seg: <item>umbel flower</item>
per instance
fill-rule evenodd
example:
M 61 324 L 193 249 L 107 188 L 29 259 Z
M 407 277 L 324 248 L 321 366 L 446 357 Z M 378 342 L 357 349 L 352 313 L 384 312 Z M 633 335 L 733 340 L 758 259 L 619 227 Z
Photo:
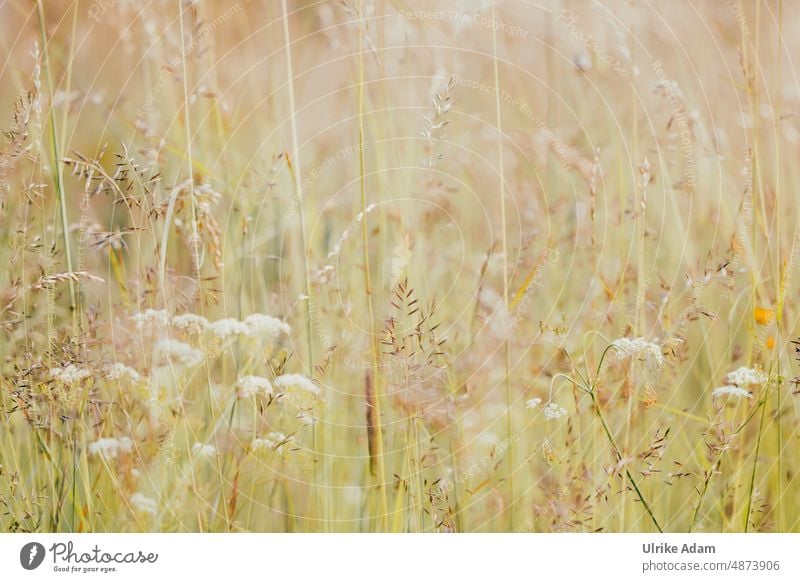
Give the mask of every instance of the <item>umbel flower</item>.
M 542 400 L 541 398 L 535 397 L 536 398 L 529 399 L 526 403 L 526 408 L 531 409 L 535 409 L 541 404 Z
M 644 362 L 645 366 L 648 370 L 660 371 L 663 366 L 664 361 L 660 346 L 656 344 L 639 337 L 640 338 L 621 338 L 614 341 L 613 344 L 617 348 L 616 355 L 617 359 L 622 360 L 629 358 Z
M 258 340 L 265 346 L 274 346 L 282 335 L 288 335 L 291 331 L 289 325 L 278 319 L 265 314 L 251 314 L 245 318 L 244 323 L 246 327 L 245 335 Z
M 563 407 L 551 401 L 543 407 L 542 411 L 546 420 L 555 420 L 561 418 L 567 414 L 567 410 Z
M 50 372 L 51 377 L 59 381 L 65 385 L 70 386 L 78 384 L 82 381 L 92 376 L 92 372 L 88 368 L 79 367 L 73 364 L 67 365 L 69 366 L 53 368 Z
M 121 363 L 115 363 L 106 369 L 106 378 L 109 380 L 125 383 L 136 384 L 141 381 L 141 375 L 134 369 Z
M 181 339 L 194 340 L 204 336 L 210 339 L 214 339 L 221 343 L 239 336 L 244 336 L 260 342 L 264 348 L 274 348 L 283 335 L 288 335 L 291 331 L 289 325 L 279 319 L 266 314 L 257 313 L 249 315 L 242 321 L 235 318 L 223 318 L 212 322 L 200 315 L 192 313 L 187 313 L 171 316 L 164 310 L 148 309 L 130 316 L 138 329 L 164 330 L 170 327 Z
M 183 342 L 171 339 L 164 339 L 158 341 L 155 346 L 156 352 L 163 361 L 192 367 L 200 364 L 203 360 L 203 356 L 202 352 Z
M 139 312 L 130 317 L 134 320 L 134 321 L 138 329 L 142 329 L 149 325 L 165 326 L 169 321 L 169 316 L 166 311 L 162 310 L 147 309 L 143 312 Z
M 740 398 L 752 398 L 751 393 L 745 389 L 738 386 L 727 385 L 715 389 L 712 394 L 714 397 L 729 396 Z
M 567 415 L 567 410 L 550 399 L 546 404 L 542 406 L 542 399 L 538 397 L 530 399 L 526 402 L 526 409 L 535 410 L 541 406 L 542 412 L 546 420 L 556 420 L 566 415 Z
M 301 374 L 292 373 L 294 374 L 285 374 L 277 377 L 274 382 L 275 389 L 282 393 L 287 395 L 289 401 L 301 411 L 306 412 L 321 405 L 322 401 L 320 397 L 320 388 L 309 378 Z M 305 419 L 300 418 L 301 422 L 308 424 Z
M 273 389 L 271 382 L 267 378 L 251 375 L 243 376 L 238 379 L 236 386 L 237 397 L 243 399 L 261 393 L 268 395 L 272 395 Z
M 745 367 L 741 367 L 727 374 L 726 379 L 728 383 L 738 387 L 749 386 L 754 386 L 764 384 L 768 379 L 768 375 L 760 370 Z
M 211 323 L 207 323 L 206 329 L 221 340 L 226 340 L 232 337 L 248 333 L 248 326 L 236 319 L 232 318 L 224 318 Z
M 300 374 L 285 374 L 275 378 L 275 385 L 284 391 L 294 388 L 298 388 L 311 394 L 317 397 L 320 393 L 320 389 L 312 380 Z
M 172 317 L 171 321 L 173 328 L 180 333 L 188 335 L 199 335 L 210 325 L 206 318 L 193 313 L 185 313 Z
M 251 443 L 251 449 L 255 454 L 273 452 L 285 452 L 286 445 L 293 444 L 296 442 L 293 436 L 288 436 L 281 432 L 272 432 L 263 438 L 256 438 Z
M 746 398 L 752 398 L 752 392 L 747 389 L 762 385 L 768 381 L 768 375 L 764 372 L 758 369 L 745 367 L 744 366 L 726 374 L 726 380 L 727 384 L 713 390 L 712 395 L 715 398 L 726 396 L 739 399 Z
M 612 357 L 618 361 L 631 360 L 641 362 L 643 365 L 645 373 L 645 381 L 648 386 L 652 385 L 656 381 L 660 375 L 664 365 L 664 358 L 660 346 L 641 337 L 635 338 L 626 338 L 622 337 L 614 341 L 612 345 L 616 348 Z

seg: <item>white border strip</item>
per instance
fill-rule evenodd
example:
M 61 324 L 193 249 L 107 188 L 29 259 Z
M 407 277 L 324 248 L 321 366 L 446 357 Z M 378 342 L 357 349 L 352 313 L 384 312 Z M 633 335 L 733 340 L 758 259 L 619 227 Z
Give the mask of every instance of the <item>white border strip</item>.
M 159 580 L 188 575 L 200 580 L 300 580 L 397 581 L 434 580 L 612 580 L 616 582 L 628 580 L 800 580 L 800 534 L 459 534 L 455 535 L 279 534 L 0 534 L 0 580 L 105 580 L 124 581 Z M 21 563 L 27 559 L 29 568 L 39 562 L 35 569 L 27 570 Z

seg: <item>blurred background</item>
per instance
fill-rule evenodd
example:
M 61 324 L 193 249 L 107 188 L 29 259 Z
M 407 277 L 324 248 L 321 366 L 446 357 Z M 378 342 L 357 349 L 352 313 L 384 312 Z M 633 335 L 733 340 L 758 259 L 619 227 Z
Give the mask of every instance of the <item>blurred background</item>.
M 800 38 L 797 2 L 690 1 L 460 0 L 434 3 L 397 0 L 286 1 L 7 1 L 1 7 L 0 126 L 7 129 L 0 172 L 1 258 L 10 268 L 0 276 L 4 410 L 0 496 L 12 510 L 7 529 L 334 531 L 797 531 L 800 514 L 794 355 L 798 313 L 797 259 L 798 81 L 793 59 Z M 291 332 L 269 353 L 251 352 L 238 340 L 204 352 L 203 366 L 161 377 L 151 351 L 166 329 L 144 337 L 129 318 L 148 309 L 201 315 L 209 321 L 265 313 L 291 325 Z M 272 419 L 272 398 L 236 407 L 226 400 L 238 377 L 256 371 L 272 381 L 282 373 L 302 373 L 322 391 L 307 421 L 283 431 L 297 438 L 296 455 L 256 460 L 250 442 Z M 100 370 L 122 361 L 165 391 L 157 413 L 119 395 Z M 770 375 L 746 397 L 715 398 L 713 392 L 740 365 Z M 136 443 L 129 457 L 98 466 L 86 447 L 96 439 L 122 435 Z M 52 385 L 52 370 L 72 364 L 93 370 L 84 395 Z M 646 339 L 660 356 L 603 357 L 617 338 Z M 213 443 L 216 462 L 200 467 L 190 454 L 193 443 Z M 143 489 L 158 509 L 137 512 L 129 498 Z

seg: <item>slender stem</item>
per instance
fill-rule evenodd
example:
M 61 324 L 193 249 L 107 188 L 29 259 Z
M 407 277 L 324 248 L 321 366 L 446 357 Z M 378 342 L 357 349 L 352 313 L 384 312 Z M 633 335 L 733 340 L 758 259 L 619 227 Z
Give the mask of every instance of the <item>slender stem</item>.
M 192 272 L 199 291 L 198 302 L 202 314 L 203 310 L 203 297 L 200 273 L 200 254 L 199 250 L 200 240 L 196 215 L 193 171 L 194 171 L 191 126 L 188 71 L 186 60 L 187 53 L 191 50 L 186 48 L 185 39 L 184 7 L 182 1 L 178 0 L 178 4 L 180 31 L 182 77 L 184 122 L 186 133 L 186 154 L 189 166 L 189 183 L 192 241 L 190 247 L 192 255 Z M 191 482 L 193 491 L 197 491 L 197 478 L 195 468 L 192 464 L 191 471 Z M 165 298 L 165 309 L 168 295 L 164 289 L 162 280 L 162 292 Z M 169 233 L 170 221 L 164 225 L 165 233 Z M 225 510 L 226 525 L 230 530 L 230 524 Z M 165 245 L 162 257 L 166 257 L 167 249 Z
M 314 358 L 313 351 L 311 301 L 311 292 L 306 229 L 303 200 L 301 162 L 299 152 L 299 145 L 297 127 L 297 121 L 290 33 L 289 29 L 287 4 L 286 0 L 282 0 L 283 22 L 283 29 L 286 49 L 287 83 L 291 114 L 291 123 L 292 155 L 290 164 L 293 174 L 293 179 L 295 190 L 295 202 L 297 206 L 300 219 L 300 234 L 302 249 L 303 272 L 305 293 L 307 297 L 306 301 L 307 353 L 308 374 L 313 374 L 313 366 Z
M 766 393 L 759 405 L 761 409 L 761 413 L 755 451 L 752 470 L 750 479 L 743 532 L 747 534 L 749 527 L 749 522 L 755 485 L 755 481 L 763 431 L 765 419 L 766 403 L 767 398 Z
M 189 165 L 190 177 L 188 183 L 190 195 L 190 203 L 192 238 L 191 248 L 193 273 L 197 282 L 199 290 L 200 282 L 199 235 L 196 215 L 193 174 L 194 170 L 191 125 L 188 71 L 186 61 L 187 52 L 191 51 L 185 45 L 184 3 L 180 0 L 178 2 L 181 44 L 182 83 L 183 93 L 183 101 L 184 123 L 186 131 L 186 154 Z M 202 291 L 199 298 L 202 306 Z M 169 231 L 169 223 L 164 226 Z
M 73 273 L 73 267 L 66 197 L 63 181 L 63 168 L 61 162 L 59 143 L 55 111 L 53 104 L 54 88 L 49 56 L 49 42 L 47 35 L 43 0 L 38 0 L 37 8 L 42 44 L 42 55 L 50 99 L 49 116 L 51 151 L 52 177 L 54 182 L 61 223 L 61 227 L 67 271 Z M 77 455 L 76 426 L 73 430 L 72 480 L 71 488 L 72 502 L 72 514 L 71 527 L 75 532 L 77 493 L 77 467 L 78 459 Z M 70 310 L 72 315 L 74 328 L 77 332 L 78 315 L 76 285 L 71 277 L 69 281 L 70 297 Z
M 711 467 L 708 473 L 705 477 L 702 490 L 695 508 L 689 529 L 689 533 L 692 533 L 696 525 L 705 496 L 709 488 L 710 482 L 715 470 L 719 465 L 719 460 L 715 463 L 712 463 Z
M 623 458 L 622 454 L 605 420 L 595 393 L 593 388 L 590 393 L 597 416 L 601 423 L 605 433 L 613 449 L 619 458 Z M 663 534 L 663 530 L 655 517 L 650 506 L 645 499 L 636 481 L 629 470 L 626 466 L 625 471 L 626 477 L 633 487 L 637 495 L 658 531 Z
M 380 515 L 378 521 L 380 531 L 388 516 L 388 502 L 385 473 L 384 445 L 383 441 L 381 403 L 380 379 L 377 373 L 379 369 L 379 350 L 376 336 L 372 331 L 374 324 L 374 316 L 373 293 L 370 269 L 368 214 L 366 183 L 365 138 L 364 114 L 365 110 L 365 72 L 363 39 L 365 35 L 363 13 L 363 0 L 359 0 L 358 63 L 359 78 L 358 89 L 359 157 L 360 186 L 362 213 L 361 227 L 364 267 L 364 280 L 369 319 L 370 341 L 373 365 L 376 372 L 374 380 L 375 400 L 377 475 L 376 476 L 380 499 Z
M 783 436 L 781 407 L 782 409 L 782 395 L 780 382 L 775 397 L 777 433 L 777 458 L 778 494 L 776 502 L 776 512 L 779 532 L 785 531 L 784 526 L 783 497 L 781 486 L 783 471 Z M 776 276 L 779 282 L 778 303 L 776 313 L 775 345 L 780 346 L 782 327 L 782 313 L 786 287 L 786 283 L 781 276 L 781 263 L 782 259 L 780 251 L 781 239 L 781 224 L 782 212 L 775 212 L 776 251 L 775 260 Z M 781 96 L 783 84 L 782 68 L 783 46 L 783 0 L 778 1 L 778 21 L 776 78 L 776 119 L 782 119 Z M 777 169 L 775 179 L 775 209 L 781 208 L 782 186 L 781 180 L 782 164 L 781 149 L 782 139 L 776 141 L 775 165 Z M 776 349 L 775 362 L 777 367 L 778 377 L 780 377 L 780 351 Z M 796 241 L 793 236 L 792 243 L 793 248 Z
M 53 177 L 60 213 L 62 234 L 67 271 L 72 273 L 73 269 L 71 245 L 69 233 L 69 223 L 63 181 L 63 168 L 61 163 L 56 122 L 55 109 L 52 103 L 52 98 L 54 91 L 49 55 L 49 42 L 47 37 L 44 10 L 44 0 L 38 0 L 37 4 L 42 44 L 42 54 L 51 100 L 49 111 L 51 146 L 51 160 Z M 74 282 L 70 277 L 69 281 L 70 295 L 70 307 L 73 317 L 77 317 L 77 296 Z
M 286 0 L 282 0 L 282 16 L 283 30 L 286 50 L 287 82 L 291 115 L 291 124 L 292 153 L 290 162 L 295 190 L 295 203 L 297 207 L 300 220 L 300 235 L 302 268 L 305 298 L 305 316 L 307 343 L 307 369 L 310 376 L 314 376 L 314 358 L 312 324 L 312 295 L 309 268 L 309 256 L 310 252 L 307 241 L 304 201 L 304 194 L 302 188 L 302 177 L 297 126 L 297 113 L 294 89 L 294 80 L 288 10 Z M 327 493 L 324 492 L 316 497 L 322 506 L 319 510 L 323 517 L 323 527 L 327 528 L 329 524 L 328 513 Z M 316 421 L 313 426 L 313 447 L 315 451 L 321 447 L 318 425 Z M 321 486 L 319 473 L 325 469 L 314 463 L 314 470 L 315 488 L 319 491 Z
M 507 312 L 509 308 L 508 245 L 507 234 L 507 223 L 505 203 L 505 176 L 503 146 L 503 134 L 500 101 L 501 97 L 500 88 L 496 29 L 492 28 L 493 64 L 495 88 L 496 119 L 498 134 L 498 156 L 499 190 L 501 214 L 502 247 L 503 261 L 503 291 L 504 306 Z M 511 358 L 509 341 L 505 339 L 504 344 L 505 372 L 504 376 L 506 407 L 506 428 L 508 441 L 508 474 L 509 500 L 508 511 L 510 519 L 510 529 L 514 530 L 516 525 L 515 508 L 516 495 L 514 481 L 515 466 L 513 436 L 513 418 L 512 414 L 513 396 L 511 388 L 510 377 Z M 495 2 L 491 4 L 492 21 L 495 21 Z

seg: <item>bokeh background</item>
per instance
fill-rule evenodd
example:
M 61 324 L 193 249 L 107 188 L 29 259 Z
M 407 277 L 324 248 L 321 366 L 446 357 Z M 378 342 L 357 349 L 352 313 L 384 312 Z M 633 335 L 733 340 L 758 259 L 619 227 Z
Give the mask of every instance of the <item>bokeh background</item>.
M 798 155 L 797 3 L 782 1 L 408 1 L 7 0 L 0 5 L 0 125 L 6 130 L 0 163 L 0 356 L 3 422 L 0 426 L 0 519 L 6 531 L 796 531 L 800 526 L 795 339 L 798 334 Z

